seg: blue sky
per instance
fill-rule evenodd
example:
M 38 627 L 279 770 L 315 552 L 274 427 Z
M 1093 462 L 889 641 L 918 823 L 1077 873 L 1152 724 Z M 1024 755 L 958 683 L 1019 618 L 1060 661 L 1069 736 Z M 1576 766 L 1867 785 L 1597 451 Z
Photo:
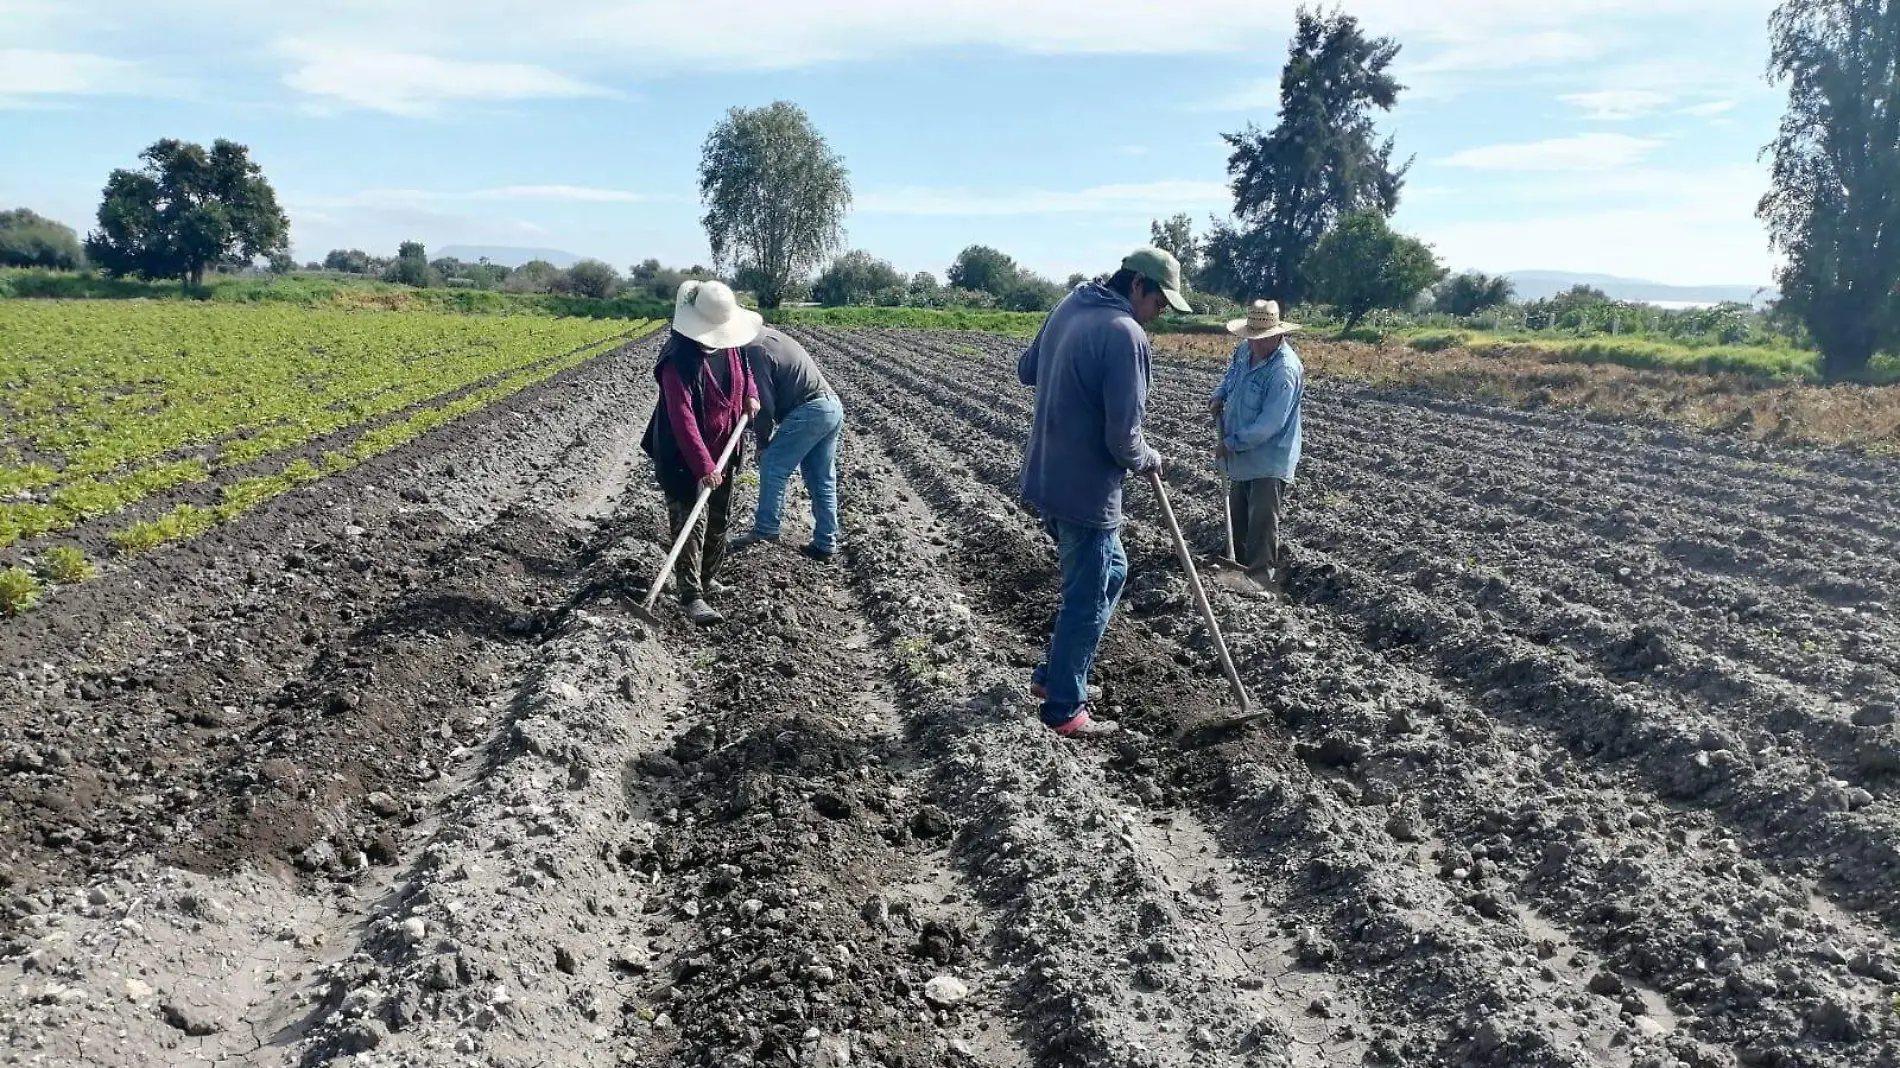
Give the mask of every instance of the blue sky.
M 1187 2 L 972 0 L 930 5 L 837 0 L 734 0 L 716 5 L 599 0 L 303 0 L 295 5 L 229 0 L 0 0 L 0 207 L 27 206 L 86 230 L 107 174 L 160 136 L 248 143 L 290 213 L 296 255 L 310 260 L 337 246 L 392 252 L 397 242 L 549 246 L 626 265 L 652 255 L 678 264 L 707 257 L 694 184 L 700 143 L 727 108 L 787 99 L 804 106 L 850 168 L 855 195 L 848 240 L 910 270 L 941 272 L 963 245 L 987 242 L 1054 277 L 1109 268 L 1155 218 L 1187 210 L 1200 222 L 1229 206 L 1220 133 L 1273 122 L 1293 0 L 1191 0 Z M 1757 151 L 1772 137 L 1782 98 L 1765 79 L 1767 0 L 1362 0 L 1348 7 L 1373 32 L 1398 38 L 1406 92 L 1385 125 L 1417 160 L 1396 221 L 1456 268 L 1598 271 L 1679 284 L 1768 283 L 1774 262 L 1752 209 L 1767 180 Z

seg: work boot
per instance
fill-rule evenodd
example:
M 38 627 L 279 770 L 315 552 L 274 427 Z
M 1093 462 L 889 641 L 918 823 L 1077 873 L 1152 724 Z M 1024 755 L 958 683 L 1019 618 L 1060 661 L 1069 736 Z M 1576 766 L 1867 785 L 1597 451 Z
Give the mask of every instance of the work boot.
M 708 596 L 723 596 L 731 593 L 734 587 L 715 579 L 707 579 L 703 584 L 703 592 Z
M 1085 739 L 1101 738 L 1119 733 L 1121 727 L 1115 721 L 1096 719 L 1091 715 L 1091 705 L 1083 704 L 1078 710 L 1076 715 L 1064 723 L 1050 727 L 1058 733 L 1066 737 Z
M 831 563 L 836 557 L 836 550 L 822 550 L 814 545 L 808 544 L 800 548 L 802 554 L 815 561 L 826 564 Z
M 724 618 L 722 614 L 708 604 L 702 599 L 696 598 L 683 605 L 683 613 L 688 620 L 698 626 L 710 626 L 722 622 Z

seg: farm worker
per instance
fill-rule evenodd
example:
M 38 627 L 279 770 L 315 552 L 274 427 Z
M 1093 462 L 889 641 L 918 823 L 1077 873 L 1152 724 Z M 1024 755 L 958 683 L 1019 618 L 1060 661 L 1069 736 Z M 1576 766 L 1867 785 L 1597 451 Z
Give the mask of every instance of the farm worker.
M 836 457 L 845 410 L 814 360 L 797 341 L 768 326 L 742 350 L 758 388 L 760 407 L 754 426 L 761 451 L 759 459 L 760 491 L 752 531 L 746 543 L 775 541 L 779 536 L 784 501 L 793 472 L 802 472 L 812 503 L 814 526 L 812 540 L 801 551 L 820 562 L 829 561 L 836 553 L 838 531 Z
M 1214 393 L 1211 409 L 1221 432 L 1215 460 L 1229 481 L 1229 499 L 1236 555 L 1255 584 L 1263 589 L 1279 589 L 1284 583 L 1284 550 L 1280 535 L 1288 495 L 1301 454 L 1304 371 L 1302 362 L 1287 337 L 1301 326 L 1282 320 L 1278 303 L 1268 300 L 1254 300 L 1245 317 L 1228 322 L 1227 331 L 1241 338 L 1224 378 Z
M 1127 558 L 1119 537 L 1125 475 L 1159 469 L 1163 459 L 1146 441 L 1142 429 L 1151 377 L 1149 340 L 1143 327 L 1169 309 L 1187 312 L 1178 261 L 1166 251 L 1144 246 L 1129 254 L 1109 280 L 1078 285 L 1053 311 L 1019 361 L 1019 380 L 1036 389 L 1033 422 L 1025 454 L 1022 492 L 1057 543 L 1061 570 L 1060 605 L 1046 658 L 1032 676 L 1032 691 L 1041 701 L 1041 721 L 1064 736 L 1112 734 L 1118 725 L 1091 716 L 1087 682 L 1099 643 L 1113 615 L 1127 576 Z
M 686 618 L 705 627 L 724 618 L 703 599 L 726 590 L 715 578 L 726 552 L 732 477 L 743 463 L 743 446 L 736 448 L 727 470 L 718 469 L 717 459 L 731 439 L 743 414 L 755 414 L 760 408 L 757 386 L 741 348 L 754 340 L 763 326 L 762 316 L 739 305 L 731 289 L 721 282 L 686 281 L 679 289 L 671 333 L 654 368 L 661 394 L 641 445 L 654 460 L 656 475 L 667 502 L 672 536 L 678 540 L 701 490 L 711 491 L 704 514 L 686 539 L 673 573 Z

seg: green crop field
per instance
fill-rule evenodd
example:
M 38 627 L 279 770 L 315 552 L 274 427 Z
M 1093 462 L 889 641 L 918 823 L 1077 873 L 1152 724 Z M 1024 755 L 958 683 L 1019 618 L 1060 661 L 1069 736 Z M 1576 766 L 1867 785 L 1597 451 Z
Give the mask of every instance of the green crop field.
M 350 466 L 652 330 L 653 322 L 346 310 L 278 305 L 102 301 L 0 302 L 0 548 L 72 528 L 170 489 L 244 467 L 243 477 L 223 482 L 217 508 L 180 508 L 117 532 L 114 542 L 131 553 L 196 533 L 295 485 Z M 313 442 L 325 445 L 320 458 L 306 454 Z

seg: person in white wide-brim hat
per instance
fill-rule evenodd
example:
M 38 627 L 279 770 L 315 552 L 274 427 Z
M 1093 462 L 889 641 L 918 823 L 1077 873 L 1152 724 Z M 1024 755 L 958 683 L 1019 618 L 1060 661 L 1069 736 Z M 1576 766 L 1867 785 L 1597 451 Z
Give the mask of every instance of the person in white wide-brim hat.
M 1282 589 L 1285 577 L 1285 553 L 1280 534 L 1288 495 L 1301 454 L 1304 368 L 1288 337 L 1302 327 L 1283 320 L 1276 301 L 1256 300 L 1245 317 L 1228 322 L 1227 331 L 1241 339 L 1210 408 L 1221 433 L 1215 460 L 1230 482 L 1229 497 L 1235 553 L 1250 577 L 1265 589 Z
M 743 447 L 736 448 L 725 469 L 717 461 L 744 419 L 759 412 L 757 383 L 741 350 L 758 336 L 763 326 L 762 316 L 741 306 L 731 289 L 721 281 L 683 282 L 677 295 L 671 333 L 662 348 L 654 371 L 661 393 L 641 446 L 651 457 L 668 506 L 671 534 L 678 539 L 702 489 L 711 491 L 704 514 L 678 556 L 673 575 L 684 612 L 695 624 L 712 625 L 723 618 L 704 598 L 724 591 L 716 576 L 726 554 L 732 477 L 743 466 Z

